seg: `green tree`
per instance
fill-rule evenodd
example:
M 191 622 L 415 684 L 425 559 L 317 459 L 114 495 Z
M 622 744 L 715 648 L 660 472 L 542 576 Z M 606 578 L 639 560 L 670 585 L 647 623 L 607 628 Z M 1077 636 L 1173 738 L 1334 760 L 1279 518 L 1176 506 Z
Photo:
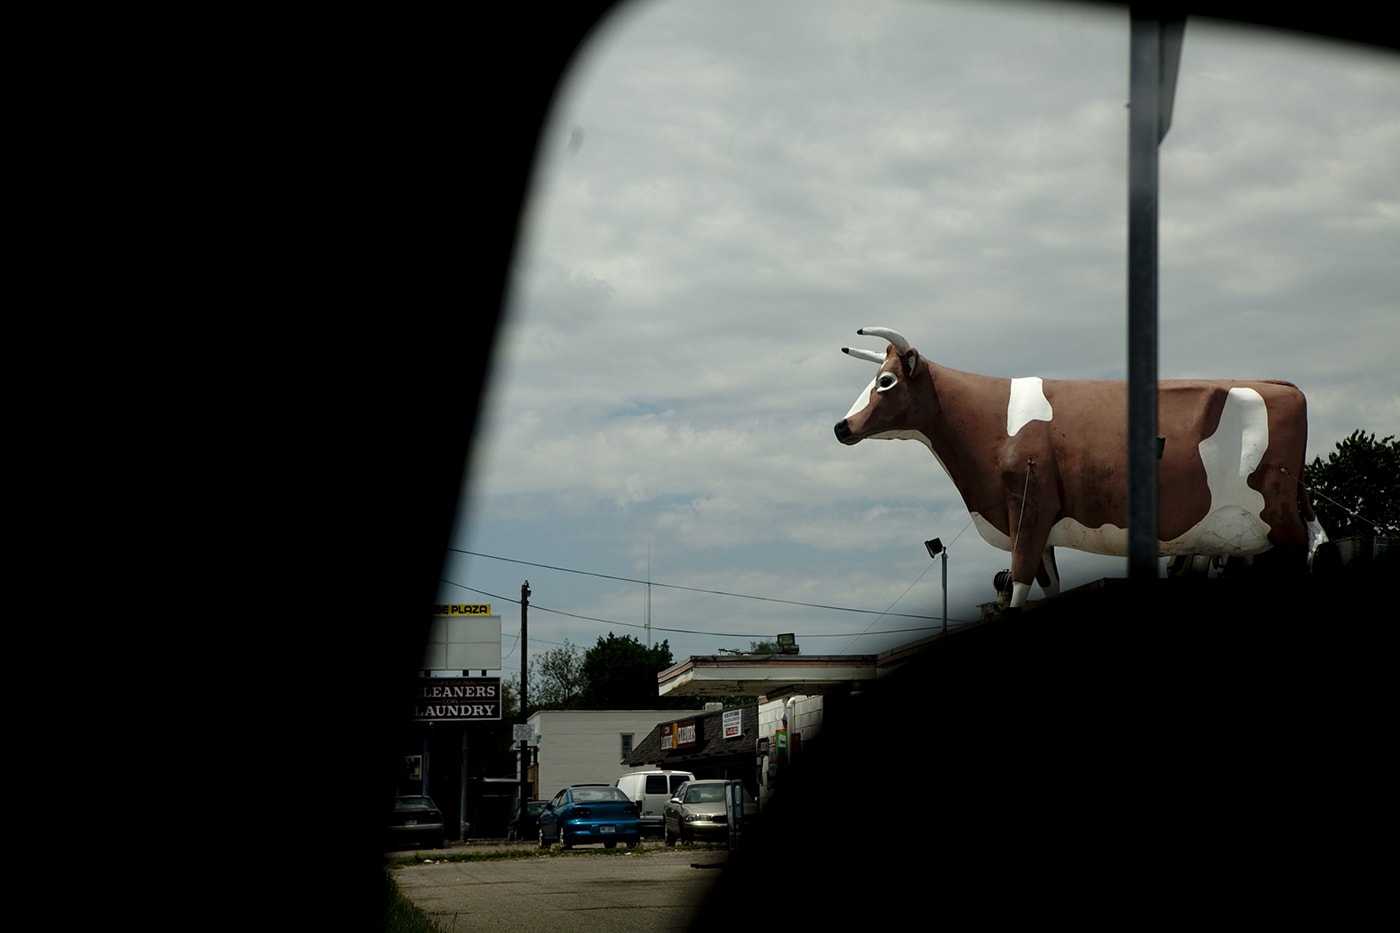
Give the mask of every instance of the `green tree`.
M 568 709 L 577 708 L 582 699 L 587 682 L 584 672 L 584 658 L 579 648 L 569 643 L 566 638 L 563 647 L 547 650 L 530 661 L 529 701 L 532 709 Z
M 1313 506 L 1328 536 L 1334 540 L 1347 537 L 1376 535 L 1393 536 L 1400 533 L 1400 444 L 1393 435 L 1379 439 L 1359 429 L 1338 444 L 1325 462 L 1318 456 L 1305 469 L 1305 479 Z
M 585 681 L 580 709 L 645 709 L 698 708 L 698 698 L 664 699 L 658 695 L 657 674 L 674 664 L 668 640 L 651 647 L 644 646 L 632 635 L 620 637 L 610 633 L 606 639 L 599 637 L 597 643 L 585 653 L 582 668 Z
M 501 682 L 502 721 L 515 721 L 520 719 L 519 690 L 520 679 L 518 674 L 510 673 Z

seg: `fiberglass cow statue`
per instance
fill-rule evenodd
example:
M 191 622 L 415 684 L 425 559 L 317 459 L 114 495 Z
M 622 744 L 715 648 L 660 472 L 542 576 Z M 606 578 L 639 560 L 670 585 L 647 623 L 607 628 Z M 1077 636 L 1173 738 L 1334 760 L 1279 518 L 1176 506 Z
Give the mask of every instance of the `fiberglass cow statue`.
M 856 333 L 889 340 L 885 353 L 843 347 L 845 353 L 881 365 L 875 378 L 835 428 L 836 439 L 849 446 L 868 438 L 918 440 L 926 445 L 951 477 L 984 540 L 1011 553 L 1012 608 L 1025 605 L 1033 578 L 1048 598 L 1059 591 L 1054 546 L 1110 555 L 1127 555 L 1127 387 L 1125 382 L 994 378 L 954 370 L 929 362 L 896 331 L 867 326 Z M 1158 383 L 1158 434 L 1166 440 L 1159 461 L 1159 553 L 1246 557 L 1274 548 L 1296 551 L 1302 568 L 1325 537 L 1302 484 L 1307 429 L 1305 396 L 1293 384 L 1276 381 L 1177 380 Z

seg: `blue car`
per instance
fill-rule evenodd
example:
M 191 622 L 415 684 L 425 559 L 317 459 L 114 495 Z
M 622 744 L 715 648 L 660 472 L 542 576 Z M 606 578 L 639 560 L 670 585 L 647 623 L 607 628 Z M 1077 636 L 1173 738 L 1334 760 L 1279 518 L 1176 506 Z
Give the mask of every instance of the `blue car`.
M 635 803 L 616 787 L 606 784 L 577 784 L 563 788 L 548 802 L 539 815 L 539 846 L 544 849 L 557 842 L 564 850 L 576 845 L 602 844 L 609 849 L 615 848 L 620 841 L 630 848 L 637 846 L 640 840 L 640 813 Z

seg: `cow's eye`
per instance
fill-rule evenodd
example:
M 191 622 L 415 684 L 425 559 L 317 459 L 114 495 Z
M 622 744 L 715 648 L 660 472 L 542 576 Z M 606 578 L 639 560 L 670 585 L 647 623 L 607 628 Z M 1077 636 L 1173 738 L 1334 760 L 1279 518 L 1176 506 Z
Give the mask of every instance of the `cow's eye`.
M 893 387 L 898 381 L 897 377 L 894 373 L 888 372 L 881 373 L 877 381 L 877 391 L 884 391 Z

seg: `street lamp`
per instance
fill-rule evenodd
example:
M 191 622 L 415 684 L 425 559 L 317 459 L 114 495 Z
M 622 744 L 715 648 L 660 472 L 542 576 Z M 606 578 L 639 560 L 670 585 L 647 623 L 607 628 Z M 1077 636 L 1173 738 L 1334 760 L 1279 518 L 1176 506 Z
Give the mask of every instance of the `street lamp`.
M 943 620 L 942 633 L 945 637 L 947 633 L 947 566 L 948 552 L 938 537 L 925 542 L 925 546 L 931 559 L 935 559 L 942 555 Z

